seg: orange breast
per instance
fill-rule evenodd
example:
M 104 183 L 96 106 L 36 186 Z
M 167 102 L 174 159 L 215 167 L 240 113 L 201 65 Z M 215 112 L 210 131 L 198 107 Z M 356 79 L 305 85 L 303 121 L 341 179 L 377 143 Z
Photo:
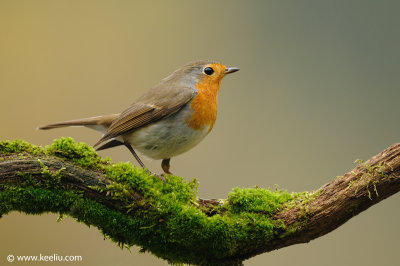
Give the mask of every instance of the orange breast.
M 221 79 L 215 79 L 203 78 L 196 86 L 197 90 L 197 94 L 190 104 L 191 108 L 194 112 L 186 121 L 190 127 L 196 130 L 203 130 L 205 126 L 209 126 L 209 132 L 210 132 L 216 120 L 217 114 L 217 97 L 220 86 Z

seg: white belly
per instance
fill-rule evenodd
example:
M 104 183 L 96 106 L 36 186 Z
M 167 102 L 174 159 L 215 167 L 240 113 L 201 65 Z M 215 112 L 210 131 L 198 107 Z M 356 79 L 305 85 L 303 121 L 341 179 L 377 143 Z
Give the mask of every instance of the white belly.
M 167 159 L 185 152 L 197 145 L 209 132 L 209 127 L 205 126 L 202 130 L 195 130 L 189 127 L 184 121 L 185 121 L 184 117 L 189 113 L 182 110 L 180 112 L 169 117 L 139 129 L 131 133 L 125 135 L 124 139 L 130 143 L 133 147 L 144 155 L 153 159 Z

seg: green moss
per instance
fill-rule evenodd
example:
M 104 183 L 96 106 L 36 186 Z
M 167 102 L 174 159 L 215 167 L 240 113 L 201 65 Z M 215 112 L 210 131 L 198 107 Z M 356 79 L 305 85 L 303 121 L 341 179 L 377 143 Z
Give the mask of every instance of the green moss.
M 38 158 L 38 160 L 42 168 L 41 177 L 42 177 L 40 181 L 42 182 L 42 186 L 44 186 L 46 188 L 57 188 L 57 189 L 61 188 L 61 182 L 62 174 L 65 169 L 64 167 L 55 172 L 51 172 L 48 168 L 49 167 L 45 166 Z M 29 179 L 32 180 L 32 178 Z
M 316 191 L 310 192 L 299 192 L 291 194 L 292 200 L 288 201 L 281 206 L 279 212 L 284 212 L 292 208 L 298 208 L 298 214 L 297 221 L 290 226 L 286 228 L 286 230 L 279 235 L 279 238 L 283 238 L 287 236 L 297 232 L 303 228 L 307 223 L 311 217 L 309 210 L 309 206 L 312 201 L 322 193 L 322 189 Z
M 372 199 L 372 192 L 369 190 L 372 189 L 377 198 L 379 195 L 376 184 L 381 180 L 388 178 L 387 172 L 387 168 L 382 163 L 372 166 L 368 163 L 360 159 L 358 159 L 354 162 L 359 164 L 360 174 L 357 175 L 354 171 L 352 173 L 355 177 L 355 179 L 349 182 L 347 189 L 349 189 L 355 186 L 354 192 L 356 195 L 361 187 L 366 187 L 369 199 L 373 200 Z
M 225 206 L 229 209 L 234 213 L 247 212 L 257 212 L 269 215 L 276 211 L 282 204 L 288 201 L 294 199 L 292 195 L 285 191 L 278 191 L 280 190 L 273 191 L 263 188 L 234 188 L 232 192 L 229 195 Z
M 95 151 L 92 147 L 84 143 L 80 142 L 75 142 L 73 138 L 65 138 L 61 138 L 56 140 L 50 145 L 45 147 L 46 154 L 53 155 L 70 160 L 79 165 L 85 168 L 92 168 L 103 169 L 103 166 L 110 163 L 109 159 L 102 159 Z
M 300 209 L 305 209 L 303 210 L 307 211 L 308 207 L 312 200 L 313 200 L 318 196 L 321 194 L 322 190 L 320 188 L 320 190 L 309 192 L 308 191 L 292 193 L 291 196 L 291 200 L 284 203 L 281 209 L 279 210 L 282 212 L 292 208 L 296 207 Z
M 23 140 L 5 141 L 0 141 L 0 153 L 13 154 L 28 153 L 34 155 L 39 155 L 43 154 L 52 155 L 70 160 L 79 165 L 85 168 L 96 168 L 100 170 L 104 169 L 104 165 L 110 164 L 110 159 L 103 159 L 97 154 L 93 148 L 84 143 L 80 142 L 75 142 L 73 138 L 61 138 L 56 140 L 50 145 L 45 147 L 45 148 L 31 144 Z M 23 155 L 19 155 L 23 157 Z
M 11 211 L 15 210 L 24 212 L 28 214 L 38 214 L 46 212 L 69 213 L 71 204 L 77 199 L 80 198 L 77 194 L 69 191 L 59 190 L 51 191 L 53 190 L 47 190 L 30 186 L 25 187 L 11 186 L 6 185 L 2 187 L 2 191 L 0 191 L 0 215 L 4 215 Z
M 92 148 L 82 143 L 76 143 L 70 138 L 61 138 L 44 149 L 22 142 L 0 142 L 0 148 L 3 153 L 35 153 L 40 149 L 42 154 L 52 155 L 70 160 L 86 168 L 100 169 L 112 182 L 104 187 L 93 187 L 93 189 L 108 193 L 110 200 L 120 200 L 124 205 L 122 211 L 112 210 L 99 203 L 84 198 L 80 191 L 61 189 L 64 168 L 52 173 L 43 163 L 40 178 L 24 173 L 18 174 L 24 178 L 23 182 L 0 185 L 0 215 L 15 210 L 31 214 L 50 212 L 59 213 L 62 217 L 66 214 L 85 224 L 97 226 L 105 236 L 123 247 L 140 246 L 144 252 L 148 251 L 172 263 L 186 263 L 210 265 L 223 265 L 222 261 L 234 254 L 238 256 L 252 248 L 275 238 L 290 234 L 296 231 L 293 227 L 288 228 L 280 221 L 273 218 L 276 213 L 290 207 L 299 206 L 305 209 L 307 205 L 318 193 L 290 193 L 278 190 L 273 191 L 262 188 L 234 188 L 224 203 L 213 215 L 208 215 L 198 208 L 197 199 L 198 180 L 187 181 L 181 177 L 168 176 L 165 184 L 158 178 L 148 174 L 145 170 L 133 166 L 129 163 L 112 164 L 98 156 Z
M 44 153 L 44 149 L 42 147 L 31 144 L 23 140 L 17 140 L 11 141 L 5 140 L 7 141 L 0 141 L 0 153 L 16 153 L 27 152 L 31 154 L 36 155 L 42 154 Z

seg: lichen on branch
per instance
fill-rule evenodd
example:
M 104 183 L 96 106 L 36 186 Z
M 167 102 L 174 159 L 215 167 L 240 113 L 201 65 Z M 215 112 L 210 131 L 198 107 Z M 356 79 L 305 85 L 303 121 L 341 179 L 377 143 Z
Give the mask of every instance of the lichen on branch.
M 39 147 L 21 140 L 0 142 L 0 215 L 4 215 L 12 211 L 19 211 L 29 214 L 37 214 L 51 212 L 70 216 L 81 222 L 98 227 L 105 236 L 123 247 L 140 246 L 142 251 L 149 252 L 172 263 L 187 263 L 201 265 L 239 265 L 246 259 L 258 254 L 293 244 L 305 242 L 331 231 L 363 210 L 400 190 L 400 183 L 398 175 L 400 160 L 400 145 L 394 145 L 381 154 L 362 164 L 351 172 L 312 192 L 289 193 L 278 189 L 252 188 L 234 188 L 224 200 L 206 200 L 198 198 L 197 191 L 198 183 L 196 179 L 188 180 L 181 177 L 167 176 L 165 185 L 159 178 L 150 175 L 142 169 L 133 166 L 129 163 L 112 163 L 110 159 L 102 159 L 89 145 L 74 142 L 72 138 L 61 138 L 48 147 Z M 375 193 L 371 195 L 371 186 Z

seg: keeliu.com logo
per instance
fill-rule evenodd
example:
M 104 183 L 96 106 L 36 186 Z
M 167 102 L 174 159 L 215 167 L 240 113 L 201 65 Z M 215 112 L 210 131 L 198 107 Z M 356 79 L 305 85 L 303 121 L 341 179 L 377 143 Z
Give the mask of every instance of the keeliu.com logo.
M 22 262 L 33 262 L 37 261 L 44 262 L 78 262 L 83 261 L 83 260 L 82 256 L 78 255 L 58 255 L 60 254 L 45 255 L 40 253 L 39 255 L 17 255 L 9 254 L 6 259 L 10 263 L 15 261 Z

